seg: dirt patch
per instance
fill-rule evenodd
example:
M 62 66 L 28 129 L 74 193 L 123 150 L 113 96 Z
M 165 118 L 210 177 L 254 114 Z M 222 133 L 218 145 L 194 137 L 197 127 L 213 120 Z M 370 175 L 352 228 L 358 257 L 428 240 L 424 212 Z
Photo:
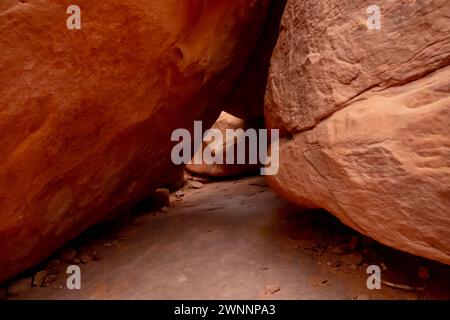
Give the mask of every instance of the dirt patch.
M 17 299 L 360 299 L 450 299 L 450 267 L 388 248 L 351 230 L 325 211 L 300 208 L 281 199 L 268 188 L 263 178 L 251 177 L 233 181 L 212 182 L 207 179 L 191 178 L 184 188 L 170 195 L 170 205 L 155 211 L 128 215 L 117 221 L 93 228 L 36 269 L 23 274 L 18 279 L 27 279 L 27 291 L 20 288 Z M 81 290 L 68 290 L 66 284 L 66 267 L 70 264 L 79 264 L 83 281 Z M 368 265 L 380 265 L 383 283 L 381 290 L 369 290 L 366 285 Z M 393 287 L 384 283 L 394 284 L 411 288 Z M 28 286 L 30 277 L 34 277 L 33 286 Z

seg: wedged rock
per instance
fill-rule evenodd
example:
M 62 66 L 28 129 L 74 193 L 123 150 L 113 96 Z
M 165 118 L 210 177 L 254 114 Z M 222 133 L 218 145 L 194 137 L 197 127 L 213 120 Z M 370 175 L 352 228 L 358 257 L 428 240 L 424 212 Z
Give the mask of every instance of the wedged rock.
M 203 120 L 205 127 L 212 124 L 220 113 L 219 105 L 243 71 L 257 42 L 271 1 L 224 0 L 208 1 L 195 0 L 111 1 L 78 0 L 76 4 L 81 8 L 81 30 L 67 30 L 67 5 L 57 1 L 36 0 L 31 2 L 7 1 L 0 5 L 0 255 L 0 282 L 39 262 L 91 225 L 120 213 L 126 207 L 143 199 L 159 186 L 166 185 L 175 179 L 178 171 L 171 165 L 170 152 L 172 147 L 171 134 L 175 128 L 192 128 L 194 120 Z
M 212 128 L 219 129 L 224 135 L 226 129 L 247 129 L 251 128 L 258 129 L 264 127 L 264 100 L 271 57 L 279 35 L 280 23 L 287 0 L 272 1 L 270 9 L 263 28 L 262 34 L 259 39 L 255 49 L 244 71 L 239 78 L 234 88 L 222 103 L 223 112 Z M 195 174 L 213 177 L 230 177 L 255 172 L 262 165 L 210 164 L 203 163 L 201 164 L 190 164 L 186 166 L 186 169 Z M 215 152 L 220 152 L 226 155 L 226 146 L 224 145 L 219 148 L 214 148 Z M 203 143 L 203 148 L 211 144 Z
M 196 156 L 201 160 L 199 164 L 194 162 L 195 155 L 191 161 L 192 163 L 186 165 L 186 169 L 191 172 L 197 174 L 212 177 L 228 177 L 253 172 L 257 172 L 261 165 L 259 164 L 249 164 L 249 160 L 244 164 L 226 164 L 226 155 L 230 152 L 236 154 L 237 146 L 238 143 L 243 143 L 244 134 L 238 134 L 237 137 L 227 137 L 226 132 L 227 129 L 236 130 L 240 129 L 244 131 L 248 129 L 249 123 L 226 112 L 222 112 L 212 128 L 220 131 L 223 137 L 223 143 L 219 144 L 213 143 L 216 141 L 203 141 L 203 147 L 198 150 Z M 211 149 L 211 154 L 222 154 L 223 163 L 216 163 L 208 164 L 203 157 L 203 151 L 209 146 Z M 244 151 L 245 149 L 247 160 L 249 150 L 247 141 Z M 254 124 L 257 128 L 257 123 Z
M 450 7 L 448 1 L 378 1 L 382 14 L 382 30 L 368 30 L 366 25 L 368 1 L 311 1 L 289 0 L 282 23 L 284 30 L 281 35 L 273 56 L 266 99 L 266 122 L 271 127 L 278 127 L 290 132 L 280 144 L 280 169 L 278 175 L 269 177 L 269 185 L 285 198 L 304 206 L 325 208 L 352 228 L 385 244 L 407 252 L 450 264 L 450 109 L 450 26 L 448 22 Z

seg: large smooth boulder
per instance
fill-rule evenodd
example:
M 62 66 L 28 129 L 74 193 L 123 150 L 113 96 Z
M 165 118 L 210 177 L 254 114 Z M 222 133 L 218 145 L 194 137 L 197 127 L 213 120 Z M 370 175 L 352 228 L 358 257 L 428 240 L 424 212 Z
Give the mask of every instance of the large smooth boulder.
M 171 164 L 170 153 L 173 143 L 169 140 L 175 128 L 192 128 L 194 120 L 204 120 L 204 127 L 211 126 L 220 113 L 219 105 L 243 71 L 259 38 L 271 0 L 223 0 L 205 1 L 201 0 L 101 1 L 79 0 L 75 3 L 81 8 L 81 30 L 67 30 L 66 23 L 68 2 L 55 0 L 9 1 L 0 3 L 0 282 L 39 262 L 91 225 L 116 215 L 148 195 L 156 188 L 174 180 L 177 172 Z
M 389 246 L 445 263 L 450 264 L 450 27 L 448 21 L 450 6 L 447 0 L 401 1 L 378 1 L 382 16 L 381 30 L 368 30 L 366 23 L 370 1 L 333 1 L 289 0 L 282 22 L 282 31 L 272 59 L 266 101 L 266 121 L 269 127 L 280 128 L 286 133 L 280 147 L 280 169 L 278 175 L 269 177 L 269 184 L 283 196 L 301 205 L 325 208 L 349 226 Z

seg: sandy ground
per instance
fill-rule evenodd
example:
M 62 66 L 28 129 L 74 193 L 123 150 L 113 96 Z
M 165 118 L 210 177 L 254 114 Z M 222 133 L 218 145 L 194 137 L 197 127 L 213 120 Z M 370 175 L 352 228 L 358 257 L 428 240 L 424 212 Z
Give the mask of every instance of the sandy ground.
M 81 266 L 82 290 L 69 290 L 66 286 L 66 265 L 57 254 L 35 270 L 31 270 L 20 277 L 31 276 L 44 268 L 48 274 L 41 287 L 35 287 L 14 299 L 450 299 L 450 271 L 449 267 L 387 248 L 350 230 L 325 211 L 299 208 L 281 199 L 271 191 L 260 176 L 231 181 L 210 182 L 190 180 L 183 190 L 171 195 L 171 207 L 157 212 L 147 212 L 127 216 L 118 221 L 93 228 L 69 245 L 77 252 L 73 261 Z M 366 285 L 368 275 L 365 270 L 370 263 L 383 267 L 382 280 L 406 286 L 411 290 L 392 288 L 383 284 L 381 290 L 369 290 Z M 426 271 L 421 280 L 416 273 L 421 266 Z

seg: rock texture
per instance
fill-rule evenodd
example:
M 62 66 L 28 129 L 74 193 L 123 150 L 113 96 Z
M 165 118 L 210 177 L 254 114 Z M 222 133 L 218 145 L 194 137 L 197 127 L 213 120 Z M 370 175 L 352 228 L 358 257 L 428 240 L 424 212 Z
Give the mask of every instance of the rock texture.
M 91 225 L 114 215 L 125 207 L 142 199 L 158 186 L 168 183 L 176 172 L 170 165 L 170 135 L 175 128 L 191 128 L 194 120 L 204 120 L 204 126 L 211 125 L 220 113 L 218 106 L 241 74 L 258 40 L 271 0 L 216 0 L 212 1 L 194 0 L 118 0 L 102 1 L 80 0 L 82 30 L 67 30 L 67 5 L 55 0 L 18 1 L 8 0 L 0 3 L 0 258 L 0 282 L 37 263 Z
M 266 121 L 269 126 L 281 128 L 287 133 L 280 147 L 280 170 L 277 176 L 269 177 L 269 184 L 283 196 L 301 205 L 325 208 L 351 227 L 383 243 L 408 252 L 450 264 L 450 121 L 450 5 L 446 0 L 402 1 L 378 1 L 382 16 L 382 30 L 368 30 L 366 23 L 370 1 L 311 1 L 289 0 L 282 22 L 282 32 L 273 56 L 266 99 Z
M 203 148 L 197 151 L 199 153 L 198 157 L 202 158 L 203 150 L 209 145 L 212 149 L 212 154 L 222 154 L 224 160 L 228 151 L 233 153 L 238 149 L 237 144 L 242 141 L 242 135 L 239 135 L 237 139 L 231 138 L 226 139 L 226 130 L 230 129 L 234 130 L 239 129 L 245 130 L 249 127 L 249 123 L 226 112 L 222 112 L 212 128 L 221 131 L 223 138 L 223 144 L 220 145 L 210 144 L 210 142 L 203 142 Z M 208 164 L 204 161 L 200 164 L 194 164 L 194 161 L 192 160 L 193 163 L 186 165 L 186 169 L 193 173 L 213 177 L 225 177 L 234 176 L 247 173 L 254 171 L 255 172 L 260 168 L 260 164 L 228 164 L 224 163 L 222 164 L 218 163 Z M 248 143 L 246 143 L 246 154 L 248 159 Z
M 270 84 L 266 99 L 266 116 L 269 121 L 292 132 L 302 131 L 313 127 L 320 121 L 348 104 L 362 93 L 373 88 L 380 90 L 388 87 L 401 85 L 419 78 L 433 71 L 449 64 L 449 28 L 448 17 L 450 6 L 446 0 L 430 0 L 411 3 L 407 1 L 380 1 L 382 30 L 367 30 L 366 21 L 369 16 L 366 11 L 371 1 L 298 1 L 292 0 L 288 3 L 282 22 L 282 32 L 271 62 Z

